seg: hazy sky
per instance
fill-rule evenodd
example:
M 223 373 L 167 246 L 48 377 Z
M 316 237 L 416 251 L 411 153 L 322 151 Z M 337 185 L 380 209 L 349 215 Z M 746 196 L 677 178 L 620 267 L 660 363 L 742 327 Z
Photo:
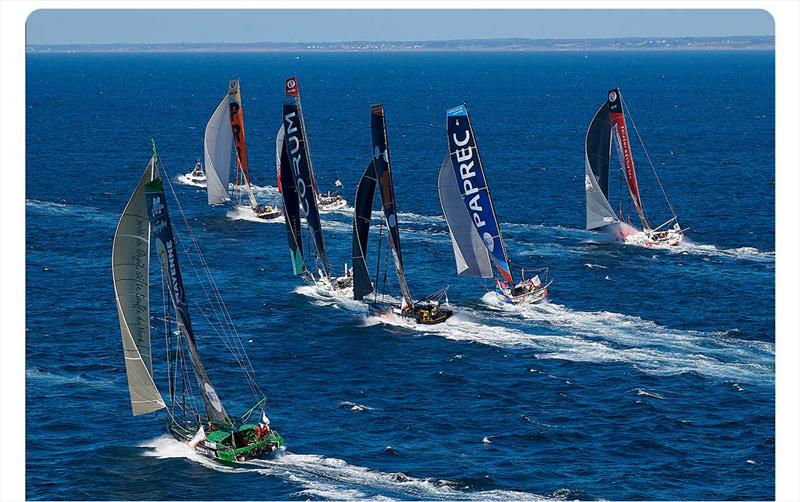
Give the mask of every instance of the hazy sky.
M 473 38 L 578 38 L 766 35 L 774 35 L 774 24 L 769 12 L 758 10 L 37 10 L 27 20 L 28 44 L 200 42 L 308 42 L 366 40 L 439 40 Z

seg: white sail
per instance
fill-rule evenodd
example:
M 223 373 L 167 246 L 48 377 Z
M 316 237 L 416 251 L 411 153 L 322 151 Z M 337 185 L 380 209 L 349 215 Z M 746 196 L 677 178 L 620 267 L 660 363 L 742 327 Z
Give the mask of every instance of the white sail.
M 470 215 L 465 207 L 459 190 L 449 154 L 445 158 L 440 169 L 438 181 L 438 188 L 441 206 L 448 224 L 459 276 L 491 278 L 493 274 L 491 261 L 486 247 L 471 219 Z
M 149 270 L 150 226 L 146 201 L 143 188 L 153 178 L 154 158 L 152 158 L 125 208 L 115 231 L 112 247 L 112 272 L 132 409 L 134 415 L 146 414 L 165 407 L 165 403 L 152 377 L 152 363 L 150 333 L 149 287 Z
M 230 122 L 229 99 L 227 94 L 221 102 L 207 123 L 204 136 L 204 157 L 206 170 L 208 203 L 212 205 L 218 205 L 230 201 L 228 190 L 232 155 L 233 137 Z

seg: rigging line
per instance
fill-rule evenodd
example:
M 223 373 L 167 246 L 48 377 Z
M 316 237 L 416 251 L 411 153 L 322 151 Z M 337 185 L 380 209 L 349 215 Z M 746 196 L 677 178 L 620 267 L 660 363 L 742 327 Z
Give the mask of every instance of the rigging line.
M 672 206 L 665 190 L 647 150 L 639 133 L 638 129 L 626 103 L 623 101 L 623 105 L 632 124 L 635 132 L 644 152 L 647 160 L 652 170 L 673 217 L 677 218 L 677 214 Z
M 161 283 L 162 303 L 164 315 L 164 330 L 165 336 L 167 372 L 168 392 L 171 403 L 173 401 L 174 391 L 172 384 L 171 352 L 171 341 L 170 337 L 168 313 L 169 307 L 169 303 L 166 298 L 166 282 L 163 274 L 160 274 L 161 278 Z
M 226 305 L 223 300 L 218 286 L 215 281 L 196 238 L 189 223 L 185 212 L 177 196 L 170 178 L 159 158 L 159 163 L 162 171 L 166 174 L 165 178 L 178 208 L 189 237 L 205 271 L 213 292 L 227 325 L 232 331 L 231 335 L 239 345 L 247 365 L 254 374 L 254 368 L 231 317 Z M 190 256 L 190 263 L 196 275 L 199 275 Z M 237 359 L 237 354 L 232 352 L 233 357 Z M 206 296 L 212 304 L 211 300 L 206 291 Z M 201 286 L 204 281 L 200 281 Z M 203 289 L 205 293 L 204 285 Z
M 175 192 L 169 177 L 167 177 L 168 183 L 181 213 L 186 228 L 190 236 L 191 242 L 201 261 L 207 277 L 214 289 L 214 299 L 222 311 L 226 322 L 221 324 L 226 324 L 233 332 L 236 336 L 235 338 L 239 343 L 240 349 L 244 351 L 244 357 L 247 358 L 249 364 L 249 359 L 231 317 L 230 316 L 214 279 L 210 272 L 208 265 L 190 226 L 179 200 Z M 191 256 L 188 253 L 188 246 L 184 246 L 185 252 L 196 275 L 199 276 Z M 207 299 L 211 304 L 215 303 L 208 294 L 203 285 L 202 279 L 200 283 L 203 288 Z M 181 240 L 180 234 L 177 239 Z M 238 355 L 233 353 L 234 357 Z M 216 314 L 217 318 L 219 314 Z M 252 364 L 250 366 L 252 370 Z

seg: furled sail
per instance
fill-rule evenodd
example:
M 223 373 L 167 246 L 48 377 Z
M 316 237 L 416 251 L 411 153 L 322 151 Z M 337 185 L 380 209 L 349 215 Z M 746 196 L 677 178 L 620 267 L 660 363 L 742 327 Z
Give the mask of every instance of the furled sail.
M 405 303 L 409 306 L 413 306 L 414 302 L 410 294 L 405 276 L 400 243 L 399 228 L 393 183 L 384 109 L 383 105 L 379 104 L 371 107 L 371 132 L 373 152 L 373 164 L 381 195 L 383 213 L 387 224 L 389 240 L 393 254 L 395 267 L 400 287 Z
M 154 175 L 156 157 L 152 157 L 135 190 L 126 205 L 115 231 L 112 247 L 112 272 L 130 396 L 133 416 L 149 413 L 165 407 L 165 403 L 153 380 L 150 329 L 149 288 L 150 226 L 147 207 L 144 193 L 145 185 L 150 182 Z
M 276 157 L 278 186 L 283 199 L 283 211 L 287 230 L 288 244 L 292 263 L 293 273 L 297 275 L 305 272 L 301 231 L 300 203 L 287 152 L 284 144 L 285 134 L 284 126 L 280 126 L 276 138 Z
M 209 421 L 219 424 L 227 424 L 231 422 L 205 370 L 196 347 L 188 307 L 186 296 L 178 261 L 178 252 L 169 217 L 161 178 L 159 176 L 145 186 L 144 190 L 147 202 L 147 207 L 155 241 L 155 247 L 160 259 L 163 277 L 175 312 L 176 322 L 180 335 L 184 337 L 194 372 L 199 385 Z
M 373 292 L 373 288 L 366 262 L 366 254 L 375 190 L 377 181 L 373 162 L 369 163 L 363 174 L 356 190 L 353 227 L 352 256 L 353 278 L 353 292 L 355 300 L 362 300 L 367 295 Z
M 622 97 L 619 89 L 613 89 L 608 92 L 608 99 L 609 117 L 612 128 L 612 135 L 616 144 L 618 161 L 624 173 L 628 190 L 632 198 L 637 212 L 645 230 L 649 229 L 650 226 L 645 215 L 639 192 L 631 149 L 629 136 L 627 130 L 622 101 Z
M 585 137 L 585 180 L 586 202 L 586 228 L 590 230 L 619 222 L 609 201 L 609 180 L 611 148 L 611 126 L 608 102 L 606 102 L 597 111 L 590 124 Z
M 483 242 L 463 201 L 449 154 L 447 154 L 441 166 L 438 178 L 438 190 L 441 204 L 449 229 L 457 266 L 457 273 L 461 276 L 491 278 L 493 274 L 491 261 L 486 247 Z
M 286 80 L 283 110 L 283 125 L 285 132 L 285 146 L 301 207 L 312 234 L 321 272 L 326 276 L 330 276 L 330 268 L 328 262 L 317 201 L 317 193 L 306 136 L 297 81 L 294 76 Z
M 467 109 L 463 104 L 447 111 L 447 134 L 450 159 L 457 186 L 472 223 L 484 244 L 501 278 L 509 283 L 514 283 L 513 277 L 489 190 Z
M 207 188 L 208 204 L 217 205 L 230 201 L 228 190 L 231 162 L 231 152 L 233 138 L 230 120 L 229 99 L 227 94 L 222 100 L 209 120 L 206 127 L 204 137 L 204 157 L 207 180 Z

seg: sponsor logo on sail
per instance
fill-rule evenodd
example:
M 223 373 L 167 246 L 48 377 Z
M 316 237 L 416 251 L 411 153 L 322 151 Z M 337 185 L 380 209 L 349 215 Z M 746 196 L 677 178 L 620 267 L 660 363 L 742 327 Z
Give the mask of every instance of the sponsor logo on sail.
M 609 101 L 614 102 L 615 102 L 617 98 L 617 94 L 615 91 L 611 91 L 609 94 Z
M 457 132 L 453 133 L 452 140 L 457 147 L 453 153 L 456 159 L 455 169 L 459 180 L 461 184 L 461 191 L 467 202 L 475 227 L 479 229 L 486 224 L 482 217 L 483 208 L 480 202 L 480 188 L 474 184 L 474 179 L 477 175 L 475 168 L 475 162 L 473 153 L 474 147 L 469 129 L 466 129 L 464 138 L 459 140 Z
M 284 116 L 286 135 L 286 146 L 290 159 L 290 165 L 296 184 L 298 194 L 304 214 L 308 214 L 311 201 L 309 200 L 310 192 L 309 188 L 300 173 L 300 163 L 302 159 L 302 154 L 300 144 L 299 131 L 297 123 L 297 115 L 294 110 Z

